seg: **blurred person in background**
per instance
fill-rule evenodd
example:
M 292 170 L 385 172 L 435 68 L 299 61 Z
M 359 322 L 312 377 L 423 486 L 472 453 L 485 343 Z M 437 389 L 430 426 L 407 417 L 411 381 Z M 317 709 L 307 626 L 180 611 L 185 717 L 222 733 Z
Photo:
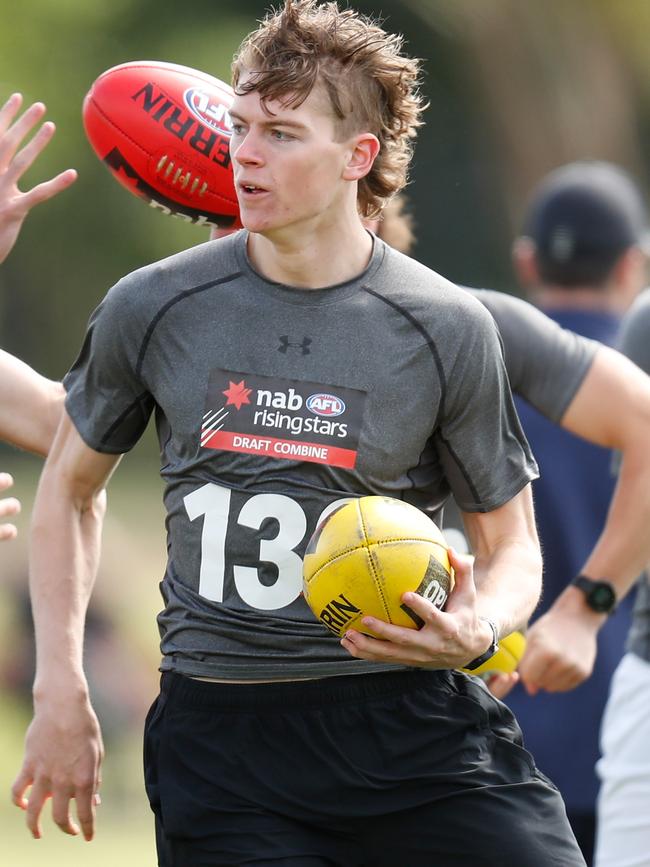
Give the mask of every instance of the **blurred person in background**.
M 650 799 L 650 587 L 647 571 L 639 581 L 634 608 L 633 623 L 624 656 L 614 674 L 603 718 L 601 737 L 602 756 L 596 768 L 601 781 L 597 812 L 597 836 L 595 867 L 650 867 L 650 823 L 647 816 Z M 650 374 L 650 289 L 646 289 L 639 296 L 622 321 L 618 347 L 646 372 Z
M 648 537 L 647 527 L 650 522 L 650 466 L 647 444 L 650 440 L 650 420 L 649 379 L 642 370 L 614 349 L 561 326 L 527 301 L 499 291 L 466 288 L 492 312 L 502 339 L 505 361 L 512 391 L 545 417 L 553 425 L 605 449 L 617 451 L 621 456 L 620 469 L 603 528 L 580 565 L 580 572 L 608 574 L 619 601 L 626 596 L 647 561 Z M 580 593 L 566 592 L 578 604 L 574 617 L 583 628 L 575 629 L 566 623 L 563 646 L 548 657 L 548 648 L 536 641 L 537 628 L 531 629 L 531 652 L 527 658 L 534 663 L 540 653 L 549 666 L 530 665 L 526 669 L 526 684 L 532 693 L 540 689 L 552 691 L 572 689 L 590 676 L 595 658 L 597 627 L 582 603 Z M 403 252 L 410 252 L 415 240 L 413 223 L 402 195 L 389 203 L 381 219 L 369 227 Z M 444 529 L 447 540 L 461 551 L 469 550 L 460 515 L 452 499 L 445 507 Z M 490 688 L 503 698 L 519 675 L 491 679 Z
M 538 528 L 544 557 L 544 589 L 528 635 L 528 648 L 519 668 L 522 683 L 506 699 L 522 726 L 526 746 L 563 794 L 571 824 L 588 863 L 593 859 L 597 778 L 594 767 L 599 756 L 598 732 L 612 674 L 621 657 L 631 621 L 632 595 L 620 602 L 610 574 L 584 566 L 604 527 L 615 483 L 611 468 L 611 452 L 559 428 L 521 399 L 516 406 L 540 469 L 540 477 L 533 485 Z M 534 192 L 526 214 L 524 234 L 513 243 L 513 262 L 519 282 L 531 301 L 560 326 L 609 346 L 616 342 L 622 315 L 645 285 L 648 235 L 645 205 L 637 187 L 624 170 L 604 162 L 577 162 L 560 167 L 545 178 Z M 579 666 L 597 658 L 590 677 L 568 694 L 537 692 L 567 688 L 555 668 L 559 659 L 564 666 L 572 653 Z

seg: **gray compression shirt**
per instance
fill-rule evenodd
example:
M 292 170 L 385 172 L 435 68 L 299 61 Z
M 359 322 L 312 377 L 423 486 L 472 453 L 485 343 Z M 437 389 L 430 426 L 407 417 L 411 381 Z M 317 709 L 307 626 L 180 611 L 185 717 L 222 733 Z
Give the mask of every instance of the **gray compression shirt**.
M 322 512 L 344 498 L 377 493 L 407 500 L 437 519 L 450 491 L 465 511 L 490 511 L 507 502 L 536 476 L 536 468 L 514 410 L 495 322 L 469 293 L 377 240 L 367 270 L 350 282 L 318 290 L 294 289 L 266 280 L 253 269 L 246 254 L 246 231 L 204 244 L 132 273 L 115 286 L 92 316 L 81 354 L 65 380 L 67 409 L 86 444 L 100 452 L 121 453 L 135 445 L 154 411 L 160 444 L 169 556 L 161 587 L 164 607 L 159 616 L 163 669 L 224 679 L 295 678 L 382 670 L 376 664 L 352 659 L 311 613 L 301 595 L 301 556 Z

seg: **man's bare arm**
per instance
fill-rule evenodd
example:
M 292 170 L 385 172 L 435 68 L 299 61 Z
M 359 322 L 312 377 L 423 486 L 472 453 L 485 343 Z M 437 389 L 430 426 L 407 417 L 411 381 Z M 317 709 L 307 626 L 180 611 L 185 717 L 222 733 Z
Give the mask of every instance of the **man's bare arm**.
M 541 590 L 542 563 L 534 516 L 530 483 L 516 496 L 502 507 L 486 513 L 461 513 L 471 550 L 474 555 L 474 574 L 477 591 L 479 614 L 490 619 L 498 626 L 500 635 L 505 635 L 523 626 L 528 620 L 537 604 Z
M 65 393 L 62 384 L 43 377 L 26 364 L 10 354 L 0 350 L 0 439 L 23 449 L 46 456 L 51 446 L 62 412 Z
M 27 734 L 24 763 L 12 789 L 13 803 L 26 810 L 28 827 L 35 837 L 40 837 L 40 816 L 47 799 L 52 797 L 52 814 L 55 822 L 65 833 L 76 834 L 80 831 L 70 812 L 72 799 L 76 801 L 77 818 L 85 839 L 92 839 L 94 831 L 94 801 L 99 784 L 103 747 L 98 723 L 90 703 L 82 662 L 84 621 L 97 570 L 104 505 L 104 488 L 120 456 L 99 454 L 85 445 L 68 417 L 64 415 L 40 481 L 34 508 L 30 549 L 30 588 L 35 627 L 37 664 L 34 688 L 34 717 Z
M 587 375 L 561 420 L 562 427 L 594 443 L 621 451 L 620 473 L 602 533 L 581 571 L 593 579 L 605 579 L 613 585 L 619 599 L 625 596 L 650 559 L 650 465 L 650 378 L 624 356 L 612 349 L 600 347 Z M 586 605 L 583 592 L 572 586 L 567 586 L 548 611 L 529 629 L 527 650 L 519 668 L 521 679 L 530 693 L 540 690 L 562 691 L 574 688 L 591 674 L 596 655 L 596 637 L 607 616 L 593 611 Z

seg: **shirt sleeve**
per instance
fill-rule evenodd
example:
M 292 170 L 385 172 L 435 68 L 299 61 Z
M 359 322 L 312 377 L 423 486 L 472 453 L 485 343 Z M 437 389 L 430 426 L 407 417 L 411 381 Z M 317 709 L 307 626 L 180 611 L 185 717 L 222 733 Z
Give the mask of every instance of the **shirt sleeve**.
M 84 442 L 96 451 L 114 454 L 121 454 L 131 449 L 145 430 L 154 406 L 154 401 L 141 376 L 138 361 L 146 335 L 131 296 L 136 290 L 130 284 L 129 278 L 125 278 L 112 289 L 90 317 L 88 328 L 79 356 L 63 381 L 66 392 L 66 409 Z
M 463 336 L 450 368 L 445 373 L 446 380 L 443 413 L 436 436 L 437 450 L 456 502 L 464 512 L 489 512 L 505 504 L 538 475 L 538 469 L 522 429 L 514 406 L 498 333 L 494 320 L 481 306 L 472 302 L 464 317 Z
M 502 292 L 472 289 L 472 293 L 486 306 L 496 321 L 503 343 L 505 363 L 512 390 L 554 423 L 560 421 L 581 385 L 592 363 L 599 344 L 560 326 L 528 302 Z

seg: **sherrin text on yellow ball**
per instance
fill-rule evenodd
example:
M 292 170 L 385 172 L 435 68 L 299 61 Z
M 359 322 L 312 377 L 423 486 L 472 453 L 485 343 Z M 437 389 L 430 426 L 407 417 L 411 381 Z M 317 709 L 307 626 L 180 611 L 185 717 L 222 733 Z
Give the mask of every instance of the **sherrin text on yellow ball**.
M 352 627 L 367 634 L 374 634 L 360 621 L 363 616 L 371 616 L 402 627 L 418 628 L 422 626 L 421 618 L 401 601 L 406 591 L 415 591 L 442 609 L 455 582 L 444 536 L 436 524 L 417 508 L 397 499 L 380 496 L 365 496 L 348 502 L 333 511 L 316 528 L 305 553 L 303 571 L 305 599 L 316 616 L 336 635 L 341 637 Z

